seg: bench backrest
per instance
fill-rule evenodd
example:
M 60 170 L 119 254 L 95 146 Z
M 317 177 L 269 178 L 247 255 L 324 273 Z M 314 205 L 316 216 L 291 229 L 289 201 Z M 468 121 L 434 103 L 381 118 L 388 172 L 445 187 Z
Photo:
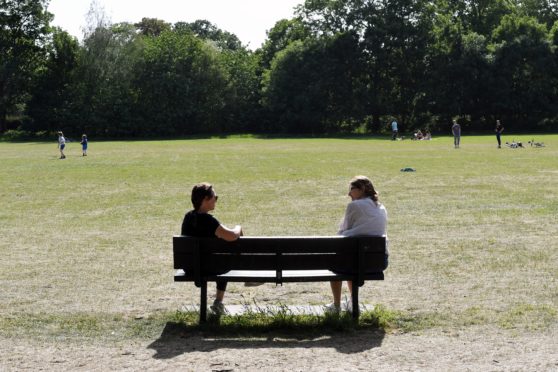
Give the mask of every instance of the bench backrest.
M 383 272 L 385 245 L 385 237 L 348 237 L 336 236 L 272 237 L 242 237 L 232 243 L 216 238 L 200 238 L 185 236 L 173 236 L 174 269 L 183 269 L 187 272 L 208 273 L 235 270 L 325 270 L 339 271 L 348 273 Z

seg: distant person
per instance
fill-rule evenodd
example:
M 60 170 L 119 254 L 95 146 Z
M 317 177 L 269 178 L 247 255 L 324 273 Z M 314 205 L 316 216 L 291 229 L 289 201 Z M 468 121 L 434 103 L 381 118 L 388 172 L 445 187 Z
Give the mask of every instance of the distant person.
M 386 236 L 387 224 L 387 210 L 379 201 L 378 194 L 375 190 L 371 180 L 364 176 L 356 176 L 350 181 L 348 194 L 352 201 L 347 205 L 344 217 L 337 234 L 345 236 Z M 327 306 L 326 310 L 332 312 L 338 312 L 341 308 L 341 300 L 342 282 L 338 281 L 330 281 L 333 297 L 333 303 Z M 389 253 L 386 245 L 384 269 L 388 267 L 388 257 Z M 352 281 L 347 281 L 348 287 L 352 294 Z M 349 309 L 353 308 L 348 305 Z
M 58 134 L 58 146 L 60 153 L 60 159 L 64 159 L 66 158 L 64 152 L 66 140 L 64 136 L 62 131 L 59 131 Z
M 214 217 L 207 212 L 214 211 L 218 196 L 210 183 L 199 183 L 192 188 L 191 199 L 194 209 L 186 213 L 182 224 L 181 233 L 183 235 L 198 237 L 216 237 L 228 241 L 236 241 L 242 234 L 242 227 L 238 225 L 231 229 L 223 225 Z M 217 288 L 214 302 L 210 307 L 213 312 L 220 315 L 225 313 L 225 308 L 223 304 L 223 300 L 227 285 L 227 281 L 217 281 Z
M 418 131 L 414 133 L 414 139 L 417 140 L 422 140 L 423 138 L 423 134 L 420 129 L 418 130 L 416 130 Z
M 432 135 L 431 135 L 430 131 L 426 130 L 426 131 L 424 135 L 423 140 L 430 140 L 432 139 Z
M 82 156 L 87 156 L 88 140 L 86 134 L 83 134 L 82 137 L 81 142 L 80 142 L 82 146 Z
M 394 118 L 391 124 L 392 132 L 392 139 L 393 141 L 397 139 L 398 131 L 398 124 L 395 118 Z
M 498 144 L 498 148 L 501 148 L 501 133 L 504 131 L 504 127 L 501 125 L 500 120 L 497 120 L 496 123 L 495 131 Z
M 454 139 L 454 148 L 459 148 L 460 144 L 461 128 L 459 124 L 458 124 L 456 120 L 453 120 L 453 123 L 452 128 L 451 128 Z

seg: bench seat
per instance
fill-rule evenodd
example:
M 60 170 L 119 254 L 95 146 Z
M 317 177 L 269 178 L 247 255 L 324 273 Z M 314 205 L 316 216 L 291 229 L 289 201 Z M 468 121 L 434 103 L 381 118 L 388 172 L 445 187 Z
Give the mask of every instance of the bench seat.
M 355 276 L 339 274 L 329 270 L 286 270 L 281 272 L 281 281 L 276 284 L 281 284 L 281 282 L 310 282 L 338 280 L 352 280 Z M 206 280 L 210 282 L 220 280 L 225 280 L 231 282 L 273 282 L 277 277 L 277 272 L 270 270 L 232 270 L 228 272 L 220 275 L 210 275 L 206 276 Z M 177 282 L 186 281 L 186 282 L 194 280 L 193 276 L 187 276 L 183 269 L 176 270 L 174 280 Z M 383 280 L 384 276 L 383 272 L 366 273 L 362 276 L 366 280 Z
M 242 237 L 232 243 L 216 238 L 201 238 L 177 235 L 173 237 L 174 282 L 192 282 L 201 289 L 200 304 L 200 322 L 205 322 L 207 313 L 207 283 L 217 281 L 240 282 L 256 282 L 280 284 L 290 282 L 303 282 L 352 281 L 353 318 L 358 319 L 359 314 L 358 299 L 358 289 L 367 280 L 384 280 L 385 251 L 386 241 L 385 237 L 299 236 L 284 236 Z

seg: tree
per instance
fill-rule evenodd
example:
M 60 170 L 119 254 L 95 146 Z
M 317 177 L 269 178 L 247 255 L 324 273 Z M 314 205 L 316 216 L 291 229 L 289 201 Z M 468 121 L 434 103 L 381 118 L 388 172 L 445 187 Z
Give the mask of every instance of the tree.
M 112 24 L 107 18 L 103 9 L 94 1 L 87 16 L 87 24 L 83 42 L 78 58 L 78 63 L 72 85 L 72 98 L 69 112 L 64 125 L 70 133 L 77 131 L 99 136 L 131 136 L 137 133 L 135 127 L 137 112 L 135 108 L 137 97 L 133 90 L 134 69 L 139 62 L 143 45 L 141 36 L 137 34 L 135 26 L 128 23 Z
M 457 19 L 463 27 L 465 32 L 473 32 L 485 36 L 489 36 L 494 28 L 499 24 L 502 17 L 513 12 L 515 8 L 513 1 L 507 0 L 448 0 L 441 3 L 442 9 L 456 15 Z
M 35 131 L 44 130 L 60 130 L 71 115 L 70 107 L 73 97 L 71 89 L 78 61 L 79 45 L 77 40 L 66 32 L 58 28 L 54 28 L 51 41 L 46 45 L 47 55 L 45 66 L 37 75 L 32 95 L 27 108 L 27 112 L 33 121 L 27 124 L 26 129 Z
M 17 104 L 25 101 L 25 97 L 29 94 L 32 79 L 37 69 L 44 62 L 44 43 L 49 31 L 49 25 L 52 15 L 46 11 L 47 0 L 0 0 L 0 132 L 5 132 L 7 115 Z
M 269 121 L 268 131 L 279 131 L 293 133 L 310 133 L 317 134 L 354 129 L 354 124 L 362 118 L 359 101 L 361 89 L 358 85 L 359 81 L 356 77 L 362 74 L 363 65 L 358 46 L 358 39 L 355 34 L 347 33 L 318 39 L 309 38 L 303 41 L 294 41 L 276 55 L 264 77 L 264 104 L 273 119 Z
M 377 130 L 380 125 L 380 116 L 388 114 L 399 114 L 403 123 L 416 114 L 417 102 L 421 95 L 425 55 L 429 39 L 432 15 L 429 3 L 424 0 L 402 0 L 398 1 L 382 0 L 373 1 L 351 0 L 308 0 L 299 11 L 299 15 L 307 26 L 311 28 L 313 34 L 333 35 L 337 33 L 351 32 L 358 36 L 363 56 L 368 64 L 365 80 L 368 87 L 366 109 L 373 119 L 371 129 Z
M 287 47 L 291 43 L 298 40 L 301 41 L 311 36 L 310 31 L 297 17 L 290 20 L 284 19 L 277 21 L 272 29 L 267 32 L 267 38 L 262 47 L 256 52 L 261 55 L 260 63 L 263 69 L 269 69 L 271 65 L 271 62 L 277 53 Z
M 217 51 L 201 40 L 190 34 L 182 34 L 175 32 L 164 32 L 158 37 L 146 38 L 141 60 L 135 71 L 134 87 L 139 105 L 137 111 L 141 119 L 138 123 L 138 130 L 145 135 L 181 135 L 195 133 L 220 132 L 220 114 L 225 104 L 223 95 L 226 85 L 226 76 L 218 60 Z
M 229 32 L 221 30 L 215 25 L 206 20 L 197 20 L 191 23 L 183 22 L 178 22 L 174 24 L 174 31 L 181 33 L 191 33 L 200 39 L 207 40 L 214 42 L 215 46 L 222 50 L 238 50 L 243 49 L 242 43 L 237 36 Z
M 430 112 L 438 118 L 439 122 L 432 121 L 429 129 L 438 130 L 440 125 L 448 126 L 454 116 L 469 117 L 471 122 L 465 122 L 464 126 L 479 125 L 484 117 L 491 112 L 491 97 L 490 92 L 492 87 L 491 56 L 488 47 L 488 38 L 475 32 L 466 29 L 448 8 L 438 8 L 436 14 L 432 31 L 432 40 L 428 47 L 427 56 L 426 82 L 423 112 Z
M 523 15 L 530 16 L 536 18 L 538 22 L 544 24 L 550 29 L 557 20 L 558 22 L 558 1 L 554 0 L 518 0 L 518 7 L 522 14 Z
M 170 31 L 171 27 L 170 23 L 165 22 L 165 21 L 154 18 L 148 18 L 144 17 L 140 22 L 133 24 L 139 31 L 142 35 L 149 36 L 156 36 L 160 35 L 163 31 Z
M 494 115 L 505 116 L 509 126 L 524 129 L 555 113 L 555 71 L 557 67 L 545 25 L 538 23 L 536 19 L 526 16 L 508 15 L 502 19 L 501 24 L 493 31 L 493 38 L 495 45 L 493 73 L 495 77 L 493 111 Z
M 227 50 L 219 52 L 219 58 L 226 74 L 226 88 L 223 92 L 224 96 L 224 105 L 221 117 L 222 119 L 222 130 L 229 132 L 253 131 L 259 129 L 261 112 L 259 102 L 261 97 L 260 88 L 260 76 L 258 75 L 259 61 L 258 55 L 250 51 L 243 49 L 237 50 Z

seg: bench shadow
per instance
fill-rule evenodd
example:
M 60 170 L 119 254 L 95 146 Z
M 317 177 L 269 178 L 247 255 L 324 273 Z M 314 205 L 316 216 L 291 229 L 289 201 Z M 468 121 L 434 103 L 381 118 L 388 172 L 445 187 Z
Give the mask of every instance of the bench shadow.
M 348 331 L 336 331 L 326 330 L 322 331 L 318 329 L 297 331 L 291 330 L 287 332 L 277 331 L 254 330 L 248 333 L 234 334 L 229 331 L 222 331 L 218 329 L 202 330 L 197 327 L 184 325 L 183 323 L 167 322 L 159 338 L 150 344 L 147 348 L 155 350 L 154 359 L 171 359 L 177 356 L 193 352 L 210 352 L 224 348 L 231 349 L 285 348 L 333 348 L 342 353 L 348 354 L 357 353 L 376 348 L 381 346 L 385 335 L 385 330 L 376 328 L 372 329 L 360 329 Z

